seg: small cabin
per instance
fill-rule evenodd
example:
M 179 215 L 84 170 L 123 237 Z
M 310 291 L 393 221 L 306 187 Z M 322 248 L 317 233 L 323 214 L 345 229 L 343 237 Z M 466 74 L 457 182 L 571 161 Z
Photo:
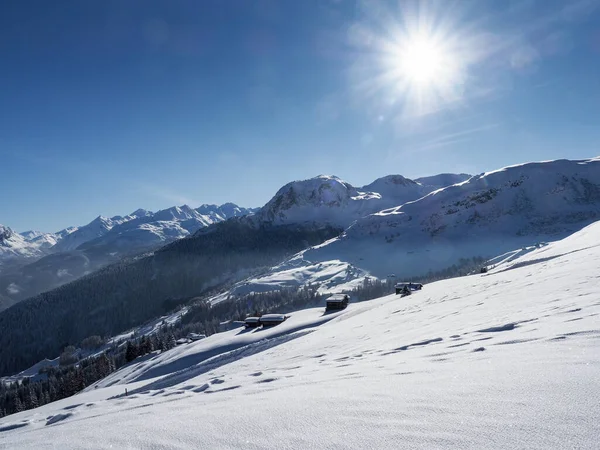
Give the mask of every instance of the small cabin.
M 280 314 L 267 314 L 260 317 L 259 320 L 260 323 L 263 327 L 264 328 L 278 325 L 284 322 L 287 318 L 287 316 Z
M 404 288 L 407 287 L 411 291 L 421 290 L 423 288 L 423 284 L 419 283 L 405 282 L 401 283 L 397 283 L 395 286 L 395 293 L 397 294 L 401 294 Z
M 326 310 L 341 310 L 346 308 L 348 304 L 350 299 L 349 295 L 345 294 L 334 294 L 327 298 L 326 303 Z
M 258 317 L 247 317 L 244 322 L 246 328 L 256 328 L 260 326 L 261 325 L 260 318 Z
M 190 341 L 195 341 L 200 340 L 206 338 L 206 335 L 202 334 L 194 333 L 189 333 L 187 337 Z

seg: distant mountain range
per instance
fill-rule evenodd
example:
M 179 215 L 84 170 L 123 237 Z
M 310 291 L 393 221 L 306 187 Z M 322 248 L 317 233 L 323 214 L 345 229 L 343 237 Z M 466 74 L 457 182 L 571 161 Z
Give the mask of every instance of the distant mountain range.
M 15 302 L 74 280 L 113 262 L 158 248 L 170 242 L 190 235 L 201 228 L 231 218 L 253 213 L 254 209 L 243 208 L 231 203 L 221 205 L 203 205 L 195 209 L 188 206 L 177 206 L 156 212 L 139 209 L 128 215 L 109 218 L 99 216 L 87 225 L 67 228 L 56 233 L 44 233 L 37 231 L 29 231 L 19 234 L 0 224 L 0 300 L 0 310 Z

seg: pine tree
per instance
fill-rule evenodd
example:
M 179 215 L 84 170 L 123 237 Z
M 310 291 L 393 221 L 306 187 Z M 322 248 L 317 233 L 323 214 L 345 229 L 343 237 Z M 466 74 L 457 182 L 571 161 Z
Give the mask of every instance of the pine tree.
M 128 340 L 126 349 L 125 356 L 127 362 L 130 362 L 137 358 L 138 354 L 136 346 L 131 342 L 133 341 L 129 341 Z
M 23 411 L 24 409 L 23 403 L 21 401 L 18 394 L 15 396 L 14 405 L 14 411 L 17 413 Z
M 26 409 L 31 409 L 36 408 L 39 406 L 37 394 L 36 394 L 34 386 L 30 383 L 29 385 L 26 392 L 25 401 L 25 405 L 24 405 Z
M 176 340 L 172 332 L 171 331 L 168 335 L 167 340 L 167 350 L 169 350 L 176 347 Z

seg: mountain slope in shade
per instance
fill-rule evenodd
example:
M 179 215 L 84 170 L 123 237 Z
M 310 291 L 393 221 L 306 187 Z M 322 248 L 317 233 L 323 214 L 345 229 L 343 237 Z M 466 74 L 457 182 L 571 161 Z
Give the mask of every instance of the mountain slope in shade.
M 366 448 L 503 450 L 507 448 L 598 449 L 600 354 L 598 350 L 598 325 L 600 286 L 595 282 L 600 261 L 600 227 L 595 224 L 569 238 L 533 252 L 510 268 L 428 284 L 423 290 L 403 299 L 393 295 L 350 305 L 344 311 L 325 314 L 323 306 L 292 312 L 284 323 L 269 329 L 235 329 L 167 351 L 138 359 L 74 397 L 0 419 L 3 443 L 10 449 L 96 447 L 98 442 L 110 448 L 199 448 L 270 448 L 311 448 L 362 449 Z
M 436 191 L 418 200 L 362 218 L 348 228 L 342 236 L 315 248 L 307 250 L 302 257 L 311 262 L 341 260 L 353 264 L 379 277 L 392 273 L 408 276 L 422 275 L 431 270 L 440 270 L 459 262 L 460 258 L 487 257 L 518 247 L 535 244 L 541 240 L 554 240 L 565 236 L 600 218 L 600 158 L 576 161 L 562 160 L 514 166 L 476 176 L 462 183 Z

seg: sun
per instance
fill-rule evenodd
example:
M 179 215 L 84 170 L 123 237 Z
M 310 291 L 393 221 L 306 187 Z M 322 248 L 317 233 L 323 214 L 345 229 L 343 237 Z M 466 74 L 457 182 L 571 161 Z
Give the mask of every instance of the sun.
M 445 61 L 444 49 L 426 37 L 420 37 L 412 42 L 408 42 L 405 47 L 400 49 L 397 56 L 398 58 L 399 71 L 412 83 L 416 85 L 425 86 L 434 83 L 437 79 L 447 77 L 450 66 L 449 62 Z
M 357 58 L 350 71 L 355 90 L 362 96 L 370 100 L 372 107 L 387 116 L 420 117 L 463 104 L 470 80 L 471 67 L 485 54 L 475 27 L 462 23 L 446 9 L 437 9 L 427 2 L 407 3 L 400 5 L 413 5 L 417 9 L 401 6 L 396 13 L 386 8 L 365 8 L 367 15 L 351 31 L 352 44 L 360 51 L 356 52 Z
M 424 32 L 403 35 L 391 46 L 383 64 L 383 69 L 391 74 L 390 79 L 392 84 L 412 95 L 418 95 L 421 99 L 447 96 L 452 87 L 459 83 L 461 79 L 461 59 L 459 54 L 446 42 L 438 36 Z

